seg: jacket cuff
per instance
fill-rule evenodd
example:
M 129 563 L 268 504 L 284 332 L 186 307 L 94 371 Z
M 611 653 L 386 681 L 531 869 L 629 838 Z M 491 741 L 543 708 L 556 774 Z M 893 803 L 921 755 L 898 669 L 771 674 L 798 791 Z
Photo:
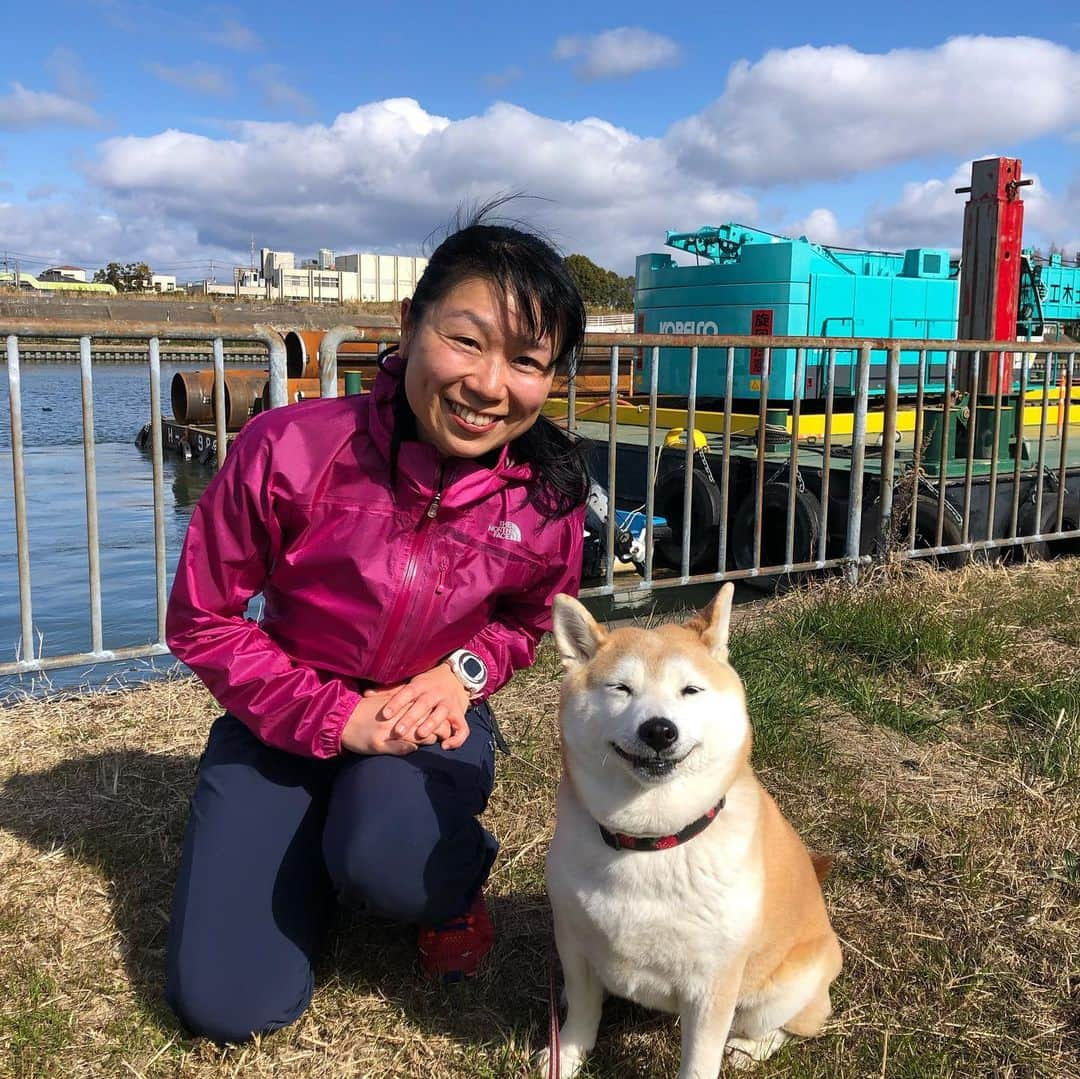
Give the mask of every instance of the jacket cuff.
M 498 678 L 499 672 L 496 658 L 488 647 L 484 645 L 479 638 L 474 638 L 461 646 L 467 650 L 473 652 L 481 658 L 485 664 L 488 674 L 487 680 L 482 688 L 469 696 L 472 704 L 484 700 L 499 688 Z
M 341 741 L 344 728 L 360 700 L 361 695 L 349 689 L 341 695 L 337 706 L 317 732 L 312 748 L 313 756 L 320 758 L 328 758 L 340 755 L 343 750 Z

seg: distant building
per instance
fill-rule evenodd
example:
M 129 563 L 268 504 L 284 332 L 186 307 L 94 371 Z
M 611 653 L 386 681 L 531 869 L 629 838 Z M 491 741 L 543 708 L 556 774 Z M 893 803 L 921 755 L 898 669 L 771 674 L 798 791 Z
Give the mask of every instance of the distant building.
M 192 295 L 242 297 L 264 299 L 268 297 L 267 285 L 259 270 L 246 267 L 235 267 L 233 271 L 233 283 L 228 283 L 206 280 L 191 282 L 185 286 L 187 292 Z
M 337 270 L 358 275 L 358 298 L 364 301 L 385 302 L 396 302 L 412 296 L 428 262 L 424 257 L 359 252 L 352 254 L 340 255 L 334 260 Z
M 335 257 L 332 249 L 320 248 L 317 258 L 303 260 L 297 267 L 294 253 L 273 251 L 264 247 L 261 251 L 261 278 L 267 299 L 273 299 L 336 303 L 361 301 L 396 302 L 411 297 L 428 260 L 421 257 L 359 252 Z
M 279 251 L 263 248 L 260 253 L 261 257 L 260 266 L 262 277 L 268 281 L 278 269 L 293 269 L 295 265 L 295 256 L 293 252 Z
M 238 281 L 227 283 L 203 280 L 188 283 L 185 287 L 189 295 L 213 296 L 244 297 L 263 299 L 268 297 L 265 285 L 261 283 L 256 285 L 242 284 Z
M 60 282 L 64 281 L 81 282 L 87 282 L 86 269 L 69 265 L 61 265 L 47 269 L 37 276 L 42 281 Z
M 149 280 L 149 291 L 154 291 L 159 293 L 172 292 L 177 290 L 177 283 L 175 275 L 169 275 L 152 273 Z

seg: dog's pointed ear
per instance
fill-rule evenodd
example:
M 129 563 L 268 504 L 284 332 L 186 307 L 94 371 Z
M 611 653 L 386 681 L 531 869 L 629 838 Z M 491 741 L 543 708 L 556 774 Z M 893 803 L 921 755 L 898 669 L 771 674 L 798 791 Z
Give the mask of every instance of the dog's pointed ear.
M 688 622 L 687 627 L 696 630 L 700 635 L 703 642 L 714 658 L 721 662 L 726 662 L 728 657 L 728 646 L 734 586 L 733 582 L 727 582 L 722 587 L 710 605 Z
M 569 671 L 590 660 L 607 636 L 606 632 L 595 620 L 584 606 L 575 599 L 565 594 L 557 594 L 553 603 L 553 633 L 564 669 Z

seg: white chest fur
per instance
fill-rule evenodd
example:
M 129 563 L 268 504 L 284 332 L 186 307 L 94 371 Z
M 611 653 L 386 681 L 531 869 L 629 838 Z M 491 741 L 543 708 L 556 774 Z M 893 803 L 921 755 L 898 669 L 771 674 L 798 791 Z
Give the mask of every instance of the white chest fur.
M 558 797 L 559 823 L 548 858 L 548 889 L 556 916 L 574 936 L 608 991 L 653 1008 L 678 1012 L 681 1001 L 713 984 L 718 970 L 730 965 L 733 957 L 743 951 L 756 923 L 761 904 L 761 870 L 752 857 L 755 813 L 737 802 L 755 797 L 753 791 L 731 792 L 734 799 L 704 831 L 684 844 L 662 851 L 613 850 L 603 842 L 596 823 L 583 808 L 568 783 L 563 783 Z

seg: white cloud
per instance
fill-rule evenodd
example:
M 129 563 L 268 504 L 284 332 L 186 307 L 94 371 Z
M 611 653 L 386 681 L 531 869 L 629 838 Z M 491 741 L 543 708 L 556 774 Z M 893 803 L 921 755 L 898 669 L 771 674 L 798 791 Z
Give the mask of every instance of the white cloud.
M 627 77 L 644 71 L 673 66 L 679 62 L 680 52 L 678 44 L 668 37 L 635 27 L 620 27 L 594 35 L 584 36 L 565 36 L 558 39 L 553 51 L 553 58 L 560 61 L 578 58 L 582 61 L 576 69 L 577 75 L 585 81 Z
M 829 246 L 849 247 L 857 246 L 859 237 L 857 230 L 842 228 L 835 214 L 829 208 L 816 208 L 803 218 L 783 227 L 782 235 L 793 237 L 804 236 L 813 242 Z
M 161 80 L 179 88 L 215 96 L 227 96 L 231 91 L 231 83 L 227 72 L 222 68 L 199 62 L 179 67 L 173 67 L 154 62 L 147 65 L 147 70 Z
M 63 97 L 80 101 L 90 101 L 95 95 L 93 81 L 85 71 L 80 57 L 72 50 L 66 47 L 60 46 L 53 50 L 44 65 L 46 70 L 52 77 L 57 90 Z
M 251 72 L 252 81 L 261 89 L 264 104 L 272 108 L 307 115 L 316 111 L 312 99 L 286 81 L 284 77 L 285 69 L 277 65 L 266 65 Z
M 831 212 L 816 210 L 801 224 L 808 224 L 817 214 L 821 233 L 809 237 L 826 243 L 897 251 L 912 247 L 945 247 L 958 254 L 962 246 L 964 210 L 968 195 L 955 189 L 971 185 L 971 160 L 960 163 L 946 176 L 904 183 L 898 199 L 888 204 L 871 208 L 857 227 L 837 232 L 835 240 L 826 238 Z M 1049 190 L 1038 173 L 1026 171 L 1024 177 L 1033 181 L 1020 193 L 1024 203 L 1024 245 L 1047 248 L 1052 242 L 1069 252 L 1080 247 L 1080 171 L 1061 194 Z M 998 156 L 987 151 L 976 159 Z
M 21 131 L 45 127 L 95 127 L 100 125 L 100 119 L 94 110 L 84 103 L 54 92 L 29 90 L 18 82 L 12 82 L 10 94 L 0 97 L 0 130 Z
M 905 183 L 898 199 L 890 205 L 873 209 L 867 214 L 862 227 L 863 242 L 868 246 L 888 250 L 898 250 L 920 246 L 946 247 L 958 253 L 962 243 L 963 215 L 967 195 L 956 194 L 956 188 L 970 185 L 971 161 L 958 165 L 949 176 Z M 1026 201 L 1032 189 L 1027 187 L 1025 194 Z
M 256 51 L 262 47 L 262 41 L 256 32 L 246 25 L 233 18 L 225 18 L 218 28 L 204 31 L 203 36 L 210 42 L 221 47 L 244 52 Z
M 199 39 L 221 48 L 241 52 L 254 52 L 263 49 L 263 41 L 255 30 L 238 20 L 228 8 L 206 9 L 200 10 L 188 5 L 156 5 L 143 0 L 90 0 L 113 27 L 124 32 L 149 36 L 151 32 L 158 40 L 163 34 L 175 40 L 179 35 Z
M 1036 176 L 1036 186 L 1024 190 L 1026 226 L 1030 226 L 1029 234 L 1046 251 L 1052 243 L 1063 250 L 1068 257 L 1080 256 L 1080 170 L 1078 170 L 1065 190 L 1059 194 L 1047 191 Z
M 229 265 L 233 254 L 200 242 L 196 229 L 190 225 L 170 225 L 147 216 L 131 219 L 106 211 L 89 212 L 79 201 L 55 201 L 21 205 L 0 202 L 0 234 L 11 249 L 32 252 L 46 262 L 78 264 L 92 271 L 111 261 L 147 260 L 154 267 L 168 267 L 191 260 L 193 252 L 199 252 L 201 273 L 211 257 L 226 260 L 221 264 Z
M 46 183 L 30 187 L 26 191 L 26 198 L 32 201 L 40 201 L 53 198 L 62 190 L 56 185 Z
M 502 102 L 477 115 L 453 119 L 427 111 L 412 98 L 367 102 L 327 122 L 243 122 L 214 137 L 178 130 L 106 139 L 83 167 L 88 189 L 82 205 L 54 200 L 7 212 L 6 228 L 24 211 L 44 229 L 103 247 L 97 261 L 153 259 L 160 246 L 186 258 L 209 252 L 245 263 L 252 231 L 260 245 L 313 253 L 318 246 L 413 252 L 463 204 L 514 190 L 543 198 L 508 209 L 548 230 L 567 252 L 578 251 L 622 273 L 631 272 L 635 254 L 662 249 L 665 229 L 689 230 L 734 219 L 837 245 L 900 249 L 910 246 L 960 247 L 964 199 L 952 190 L 969 182 L 968 155 L 989 156 L 1041 134 L 1046 152 L 1069 152 L 1063 140 L 1080 125 L 1080 94 L 1075 87 L 1078 54 L 1051 43 L 1020 39 L 964 38 L 933 49 L 871 57 L 847 48 L 794 49 L 734 68 L 720 101 L 659 137 L 645 137 L 597 118 L 561 122 Z M 859 216 L 858 194 L 844 189 L 762 219 L 756 197 L 780 179 L 795 185 L 837 172 L 864 172 L 893 160 L 915 160 L 952 138 L 972 145 L 944 159 L 961 162 L 953 174 L 909 165 L 908 176 L 925 176 Z M 1080 175 L 1069 189 L 1051 194 L 1040 183 L 1024 190 L 1031 242 L 1079 247 Z M 311 104 L 272 67 L 254 73 L 266 92 L 287 108 Z M 1000 81 L 1002 54 L 1026 79 Z M 101 209 L 101 223 L 82 229 L 87 206 Z M 786 193 L 769 201 L 797 205 Z M 977 59 L 989 73 L 971 75 Z M 700 141 L 706 127 L 714 143 Z M 720 112 L 727 127 L 714 126 Z
M 485 88 L 492 92 L 498 92 L 522 77 L 523 73 L 522 68 L 516 65 L 512 65 L 498 72 L 492 72 L 484 76 L 482 81 Z
M 231 139 L 218 139 L 177 131 L 105 140 L 88 174 L 127 220 L 159 219 L 170 226 L 198 228 L 200 241 L 244 253 L 253 230 L 260 244 L 304 251 L 325 243 L 342 251 L 348 246 L 416 251 L 427 235 L 446 222 L 460 204 L 518 190 L 551 201 L 525 202 L 509 210 L 549 230 L 559 243 L 628 274 L 637 253 L 661 247 L 666 228 L 695 228 L 704 221 L 756 218 L 756 204 L 748 196 L 682 177 L 660 140 L 644 138 L 595 118 L 573 123 L 552 120 L 506 104 L 497 104 L 483 114 L 456 121 L 428 113 L 412 99 L 393 99 L 365 105 L 337 117 L 332 124 L 254 123 L 240 125 Z
M 898 49 L 882 55 L 864 54 L 848 46 L 806 47 L 770 51 L 759 62 L 739 61 L 730 70 L 723 95 L 702 112 L 674 125 L 667 136 L 682 165 L 694 174 L 716 176 L 730 183 L 794 183 L 843 177 L 927 154 L 972 154 L 989 143 L 1009 143 L 1072 130 L 1080 120 L 1080 53 L 1042 39 L 963 36 L 931 49 Z

